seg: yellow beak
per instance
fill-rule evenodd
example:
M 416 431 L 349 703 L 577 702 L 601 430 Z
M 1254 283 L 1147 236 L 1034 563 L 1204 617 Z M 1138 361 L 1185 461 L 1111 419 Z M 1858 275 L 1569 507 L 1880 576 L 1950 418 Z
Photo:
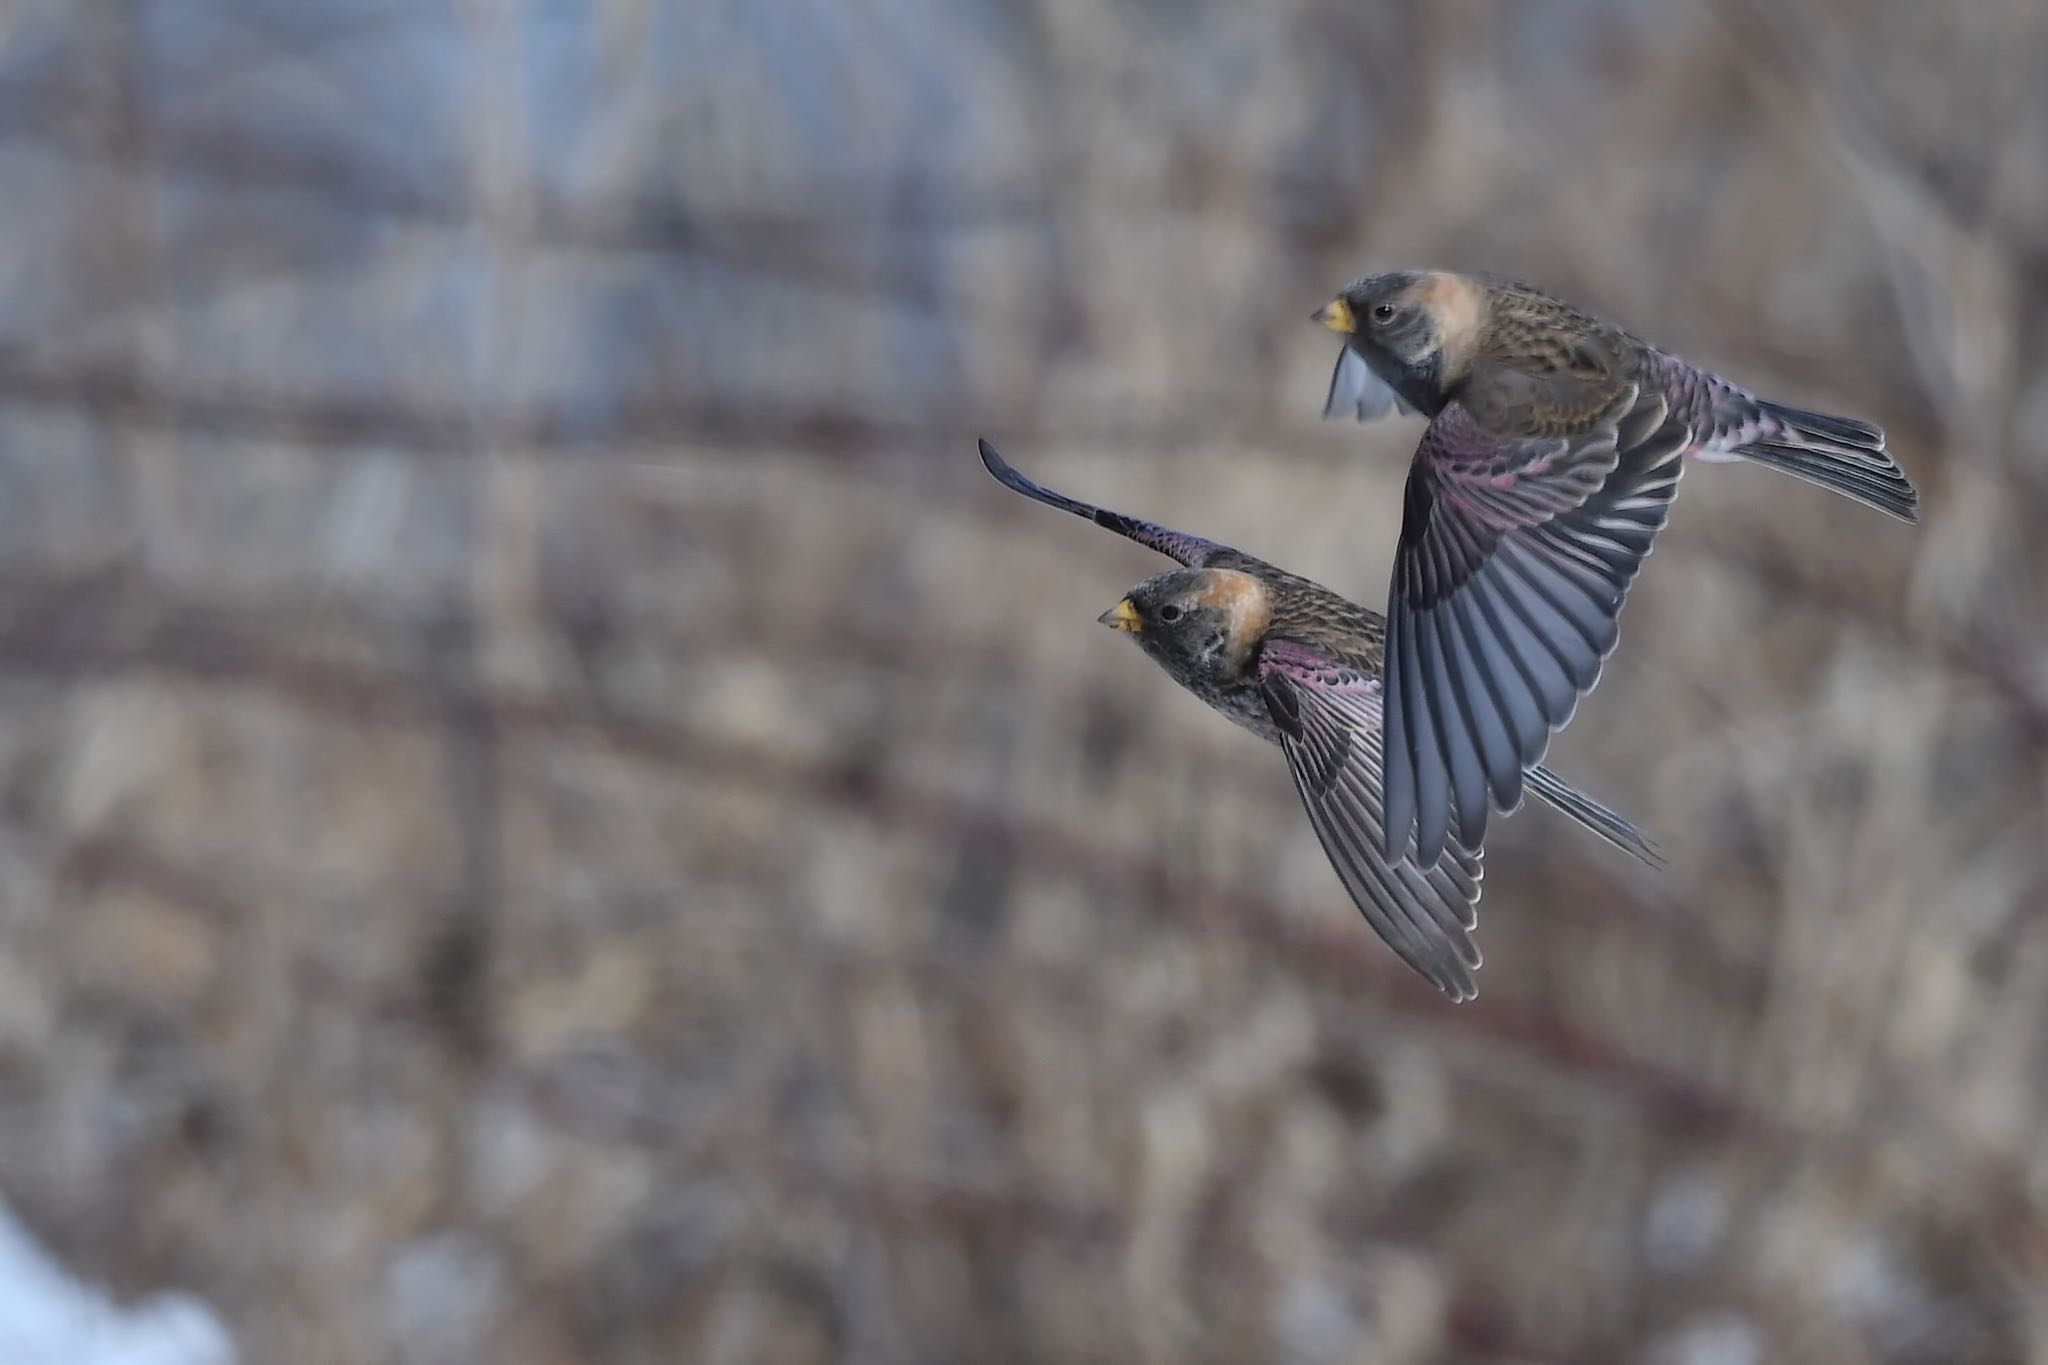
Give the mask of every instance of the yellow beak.
M 1345 300 L 1338 297 L 1312 315 L 1312 320 L 1319 322 L 1331 331 L 1346 335 L 1356 333 L 1357 326 L 1354 314 Z
M 1139 614 L 1130 598 L 1126 597 L 1098 618 L 1098 622 L 1120 632 L 1135 634 L 1140 633 L 1142 624 Z

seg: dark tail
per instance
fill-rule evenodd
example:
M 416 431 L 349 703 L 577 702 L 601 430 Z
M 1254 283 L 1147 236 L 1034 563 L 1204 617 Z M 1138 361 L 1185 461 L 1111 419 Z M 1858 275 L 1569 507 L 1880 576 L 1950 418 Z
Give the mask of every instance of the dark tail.
M 1907 522 L 1918 522 L 1918 491 L 1885 449 L 1885 433 L 1875 426 L 1852 419 L 1835 417 L 1759 401 L 1757 406 L 1767 419 L 1765 433 L 1739 450 L 1739 455 L 1841 494 Z
M 1652 867 L 1662 868 L 1665 861 L 1652 842 L 1627 820 L 1578 791 L 1545 767 L 1535 765 L 1525 772 L 1525 784 L 1528 791 L 1576 821 L 1608 843 Z

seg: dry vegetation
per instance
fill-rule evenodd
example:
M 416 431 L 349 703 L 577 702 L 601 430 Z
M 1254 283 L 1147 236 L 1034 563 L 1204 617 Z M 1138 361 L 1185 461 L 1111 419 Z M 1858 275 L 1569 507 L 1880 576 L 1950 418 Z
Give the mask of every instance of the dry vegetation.
M 252 1362 L 1296 1361 L 1300 1362 L 2048 1363 L 2048 84 L 2048 18 L 2036 5 L 1569 3 L 898 1 L 210 4 L 11 6 L 0 31 L 0 1191 L 79 1267 L 126 1287 L 189 1287 L 223 1309 Z M 1881 420 L 1927 499 L 1917 533 L 1753 469 L 1697 474 L 1624 622 L 1624 651 L 1557 751 L 1558 765 L 1658 833 L 1674 868 L 1651 879 L 1534 812 L 1492 846 L 1481 1001 L 1455 1010 L 1402 974 L 1342 901 L 1272 754 L 1206 713 L 1089 620 L 1151 565 L 1136 549 L 1001 493 L 973 462 L 977 433 L 1053 484 L 1244 545 L 1369 599 L 1382 592 L 1410 426 L 1339 432 L 1315 422 L 1331 351 L 1305 314 L 1349 274 L 1390 262 L 1484 266 L 1533 276 L 1781 397 Z

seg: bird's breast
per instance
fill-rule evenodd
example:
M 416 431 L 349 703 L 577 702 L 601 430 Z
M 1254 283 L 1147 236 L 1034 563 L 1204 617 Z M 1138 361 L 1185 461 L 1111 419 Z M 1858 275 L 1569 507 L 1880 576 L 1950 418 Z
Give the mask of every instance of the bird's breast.
M 1255 679 L 1246 681 L 1232 680 L 1227 682 L 1208 678 L 1183 679 L 1183 685 L 1212 708 L 1236 723 L 1271 743 L 1278 743 L 1280 736 L 1262 697 Z

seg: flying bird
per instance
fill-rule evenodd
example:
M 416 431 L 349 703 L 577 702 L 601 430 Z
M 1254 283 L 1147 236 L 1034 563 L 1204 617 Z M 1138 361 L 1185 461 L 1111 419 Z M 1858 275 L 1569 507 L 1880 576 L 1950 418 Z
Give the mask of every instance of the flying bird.
M 1225 545 L 1090 505 L 1047 489 L 1016 472 L 985 439 L 978 445 L 985 468 L 1006 487 L 1046 505 L 1075 514 L 1170 557 L 1182 566 L 1142 581 L 1098 620 L 1129 635 L 1177 682 L 1216 710 L 1282 749 L 1310 822 L 1347 892 L 1375 931 L 1406 963 L 1456 1001 L 1472 998 L 1481 955 L 1472 939 L 1483 863 L 1476 839 L 1428 867 L 1387 855 L 1382 833 L 1380 720 L 1383 623 L 1379 615 L 1307 580 Z M 1661 861 L 1650 842 L 1630 823 L 1538 766 L 1528 774 L 1528 789 L 1613 845 L 1654 866 Z
M 1909 523 L 1918 520 L 1918 492 L 1889 454 L 1878 426 L 1770 402 L 1533 287 L 1490 275 L 1403 271 L 1362 277 L 1312 316 L 1344 337 L 1324 415 L 1369 420 L 1395 408 L 1430 419 L 1410 467 L 1388 601 L 1382 743 L 1385 755 L 1384 843 L 1412 850 L 1422 867 L 1434 865 L 1451 837 L 1477 847 L 1491 808 L 1515 810 L 1526 779 L 1616 646 L 1621 605 L 1667 516 L 1685 460 L 1749 461 L 1816 483 Z

